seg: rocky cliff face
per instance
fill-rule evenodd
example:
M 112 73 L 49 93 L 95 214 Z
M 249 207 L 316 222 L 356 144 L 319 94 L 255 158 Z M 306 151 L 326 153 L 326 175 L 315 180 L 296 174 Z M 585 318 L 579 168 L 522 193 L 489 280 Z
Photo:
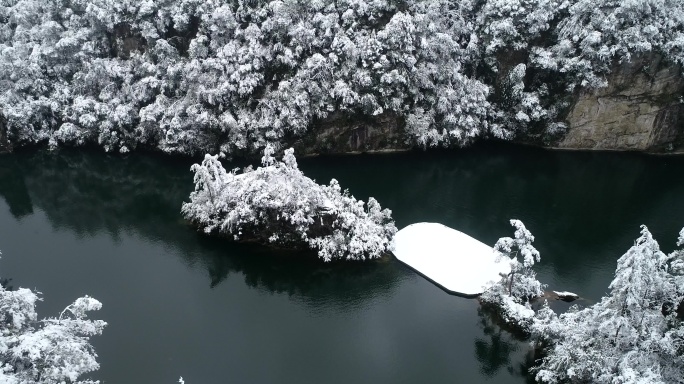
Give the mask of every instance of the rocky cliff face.
M 405 150 L 410 148 L 406 141 L 403 123 L 399 117 L 392 113 L 385 113 L 369 118 L 365 118 L 343 113 L 334 113 L 327 118 L 314 123 L 304 136 L 288 143 L 295 148 L 296 153 L 304 155 L 310 155 L 322 153 L 349 153 Z
M 666 62 L 657 53 L 635 58 L 630 62 L 616 65 L 607 78 L 608 86 L 604 88 L 585 90 L 576 94 L 565 120 L 569 128 L 566 134 L 553 146 L 566 149 L 613 150 L 629 150 L 659 152 L 684 152 L 684 77 L 682 68 Z M 403 128 L 403 121 L 395 115 L 388 113 L 365 119 L 346 114 L 336 113 L 326 119 L 316 122 L 304 137 L 290 142 L 299 154 L 336 153 L 351 153 L 409 149 Z
M 684 145 L 684 78 L 681 67 L 665 64 L 660 56 L 654 54 L 634 59 L 630 62 L 617 66 L 607 78 L 608 87 L 582 92 L 577 97 L 566 119 L 569 130 L 559 143 L 557 147 L 571 149 L 595 149 L 618 150 L 666 151 L 681 150 Z

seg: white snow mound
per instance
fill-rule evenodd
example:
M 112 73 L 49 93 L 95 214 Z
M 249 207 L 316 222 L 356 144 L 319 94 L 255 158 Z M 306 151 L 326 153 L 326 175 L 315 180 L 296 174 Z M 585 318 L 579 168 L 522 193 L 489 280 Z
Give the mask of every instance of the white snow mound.
M 572 292 L 562 291 L 553 291 L 553 293 L 557 295 L 560 298 L 566 298 L 575 299 L 579 299 L 579 295 L 576 294 Z
M 493 284 L 501 279 L 500 273 L 510 273 L 510 259 L 502 255 L 499 262 L 495 261 L 500 253 L 489 246 L 459 231 L 437 223 L 416 223 L 408 226 L 397 232 L 393 240 L 394 252 L 396 258 L 434 282 L 446 290 L 453 293 L 470 296 L 480 294 Z

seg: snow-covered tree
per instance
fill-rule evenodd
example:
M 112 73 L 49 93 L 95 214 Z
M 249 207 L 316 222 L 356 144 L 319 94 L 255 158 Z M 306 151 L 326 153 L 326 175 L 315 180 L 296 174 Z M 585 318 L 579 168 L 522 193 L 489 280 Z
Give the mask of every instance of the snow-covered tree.
M 191 169 L 195 172 L 195 191 L 190 194 L 190 202 L 182 204 L 182 212 L 185 217 L 197 225 L 206 233 L 216 233 L 229 235 L 236 240 L 253 239 L 276 245 L 297 246 L 303 245 L 317 251 L 319 257 L 326 261 L 335 259 L 358 260 L 377 258 L 389 251 L 390 240 L 396 231 L 390 210 L 382 209 L 374 198 L 369 198 L 367 205 L 351 196 L 347 190 L 343 191 L 334 178 L 329 185 L 320 185 L 299 171 L 293 149 L 286 150 L 281 162 L 275 160 L 273 147 L 269 145 L 265 149 L 261 167 L 253 170 L 249 166 L 240 175 L 236 171 L 226 172 L 217 156 L 206 155 L 202 164 L 194 164 Z
M 106 325 L 104 321 L 87 319 L 86 312 L 101 309 L 101 303 L 90 297 L 84 296 L 65 308 L 57 317 L 38 320 L 35 308 L 36 303 L 41 300 L 40 295 L 26 288 L 8 290 L 0 285 L 0 382 L 9 384 L 58 383 L 96 383 L 90 380 L 82 380 L 82 376 L 99 368 L 96 359 L 97 355 L 89 342 L 90 337 L 101 334 Z
M 581 310 L 576 307 L 558 317 L 547 310 L 541 311 L 534 327 L 536 332 L 548 345 L 546 354 L 536 372 L 537 380 L 548 383 L 573 382 L 614 383 L 684 383 L 684 320 L 677 317 L 677 310 L 684 298 L 684 288 L 680 267 L 681 250 L 669 255 L 664 254 L 646 227 L 642 226 L 641 235 L 630 249 L 619 259 L 614 279 L 610 285 L 610 294 L 594 305 Z
M 529 327 L 535 313 L 530 306 L 530 300 L 543 296 L 544 285 L 539 282 L 532 267 L 535 263 L 540 261 L 540 254 L 532 244 L 534 237 L 521 221 L 513 219 L 509 221 L 515 229 L 514 238 L 506 237 L 500 238 L 494 247 L 499 253 L 499 257 L 510 257 L 511 272 L 503 276 L 500 282 L 491 287 L 480 296 L 482 303 L 494 305 L 500 312 L 505 321 L 515 324 L 525 330 Z
M 563 17 L 558 19 L 558 25 L 555 30 L 556 42 L 547 48 L 537 47 L 533 53 L 533 61 L 541 67 L 568 74 L 568 88 L 605 86 L 605 75 L 615 62 L 628 62 L 634 56 L 639 54 L 658 53 L 675 63 L 684 63 L 684 3 L 677 0 L 632 0 L 628 1 L 608 0 L 576 0 L 562 4 Z

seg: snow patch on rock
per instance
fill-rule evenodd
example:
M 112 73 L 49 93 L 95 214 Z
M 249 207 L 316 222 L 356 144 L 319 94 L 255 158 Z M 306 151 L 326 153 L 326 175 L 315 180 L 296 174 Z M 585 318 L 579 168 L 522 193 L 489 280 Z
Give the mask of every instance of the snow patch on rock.
M 557 297 L 559 300 L 568 301 L 568 302 L 576 300 L 580 298 L 579 295 L 576 294 L 572 292 L 562 291 L 552 291 Z

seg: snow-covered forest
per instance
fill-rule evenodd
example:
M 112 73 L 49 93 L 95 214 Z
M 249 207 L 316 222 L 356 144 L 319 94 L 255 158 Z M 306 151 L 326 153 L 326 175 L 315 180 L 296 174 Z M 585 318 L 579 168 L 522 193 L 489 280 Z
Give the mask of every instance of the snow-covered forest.
M 477 138 L 510 138 L 526 132 L 540 140 L 563 132 L 562 115 L 569 95 L 579 87 L 605 86 L 605 74 L 614 64 L 645 52 L 655 52 L 673 63 L 684 63 L 684 4 L 678 0 L 312 0 L 166 0 L 162 1 L 52 0 L 1 0 L 0 9 L 0 121 L 12 146 L 44 142 L 53 147 L 67 145 L 98 145 L 108 151 L 126 152 L 141 147 L 172 153 L 258 154 L 268 143 L 281 147 L 306 133 L 314 125 L 336 114 L 360 118 L 383 115 L 395 116 L 402 122 L 408 144 L 417 147 L 465 145 Z

